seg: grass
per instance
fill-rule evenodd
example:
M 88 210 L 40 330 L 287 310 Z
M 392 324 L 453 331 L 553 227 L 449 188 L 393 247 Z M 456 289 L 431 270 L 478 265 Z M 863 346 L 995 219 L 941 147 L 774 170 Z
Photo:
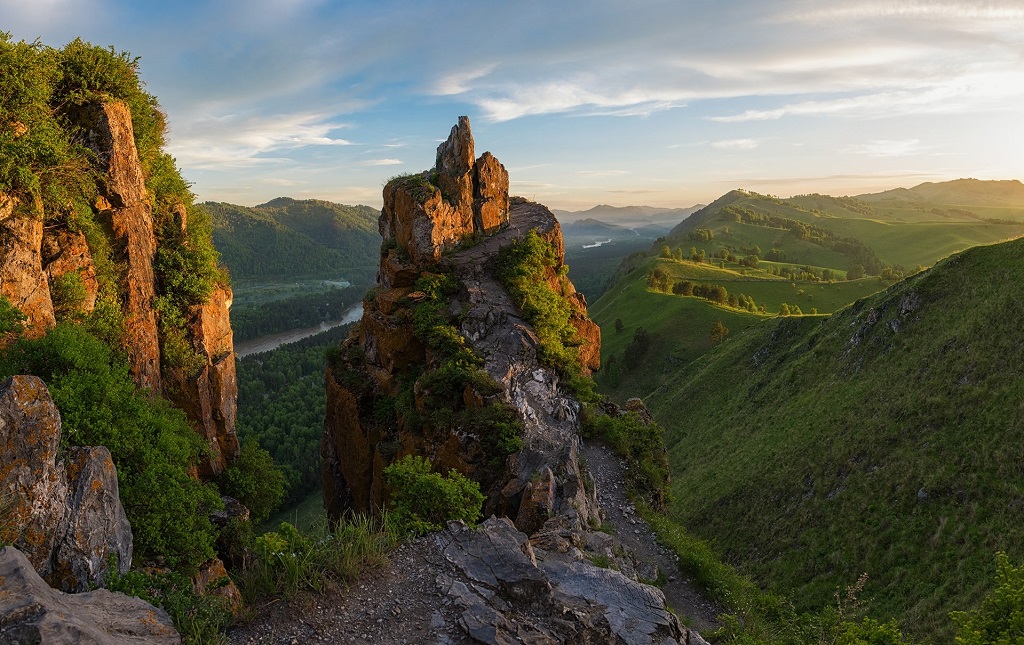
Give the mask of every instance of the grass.
M 942 640 L 950 636 L 949 610 L 973 608 L 992 584 L 992 553 L 1005 550 L 1014 561 L 1024 559 L 1024 528 L 1019 521 L 1024 459 L 1024 349 L 1019 341 L 1019 321 L 1024 315 L 1024 241 L 974 249 L 832 316 L 769 320 L 731 339 L 676 373 L 645 400 L 665 429 L 674 479 L 669 517 L 702 538 L 714 538 L 715 553 L 771 589 L 789 591 L 798 610 L 815 609 L 839 587 L 868 572 L 867 593 L 877 616 L 900 619 L 915 635 Z
M 673 278 L 724 286 L 731 293 L 750 295 L 773 314 L 778 312 L 782 303 L 798 304 L 806 315 L 815 307 L 821 313 L 834 311 L 854 300 L 883 288 L 885 284 L 876 278 L 828 283 L 793 283 L 763 273 L 743 275 L 736 269 L 722 269 L 715 265 L 652 258 L 641 264 L 635 271 L 621 279 L 589 308 L 589 315 L 602 329 L 602 362 L 605 368 L 595 376 L 602 392 L 620 401 L 633 396 L 645 397 L 663 383 L 666 378 L 714 348 L 709 332 L 716 321 L 721 321 L 730 331 L 729 338 L 734 338 L 769 319 L 764 316 L 717 305 L 698 298 L 679 296 L 648 290 L 645 277 L 652 268 L 660 267 L 672 274 Z M 642 367 L 631 371 L 620 368 L 624 352 L 638 327 L 643 327 L 651 336 L 651 347 L 645 356 Z M 615 332 L 615 319 L 622 319 L 623 331 Z
M 326 521 L 326 513 L 323 503 L 323 498 L 320 490 L 311 493 L 291 508 L 281 510 L 265 522 L 259 529 L 260 533 L 276 530 L 282 522 L 288 522 L 303 532 L 310 530 Z

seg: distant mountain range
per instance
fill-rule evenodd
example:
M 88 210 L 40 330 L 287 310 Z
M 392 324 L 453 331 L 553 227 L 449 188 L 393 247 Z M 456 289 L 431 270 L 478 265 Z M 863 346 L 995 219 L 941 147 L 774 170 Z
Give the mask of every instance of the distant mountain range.
M 282 197 L 254 207 L 248 207 L 225 203 L 206 202 L 202 205 L 211 213 L 214 230 L 214 241 L 223 261 L 236 281 L 278 280 L 305 277 L 358 279 L 373 277 L 379 257 L 380 238 L 377 228 L 378 211 L 368 206 L 349 206 L 321 200 L 298 200 Z
M 1024 184 L 1017 180 L 981 180 L 968 178 L 938 183 L 926 182 L 908 189 L 898 188 L 878 193 L 859 195 L 858 199 L 868 202 L 876 202 L 890 200 L 937 203 L 950 206 L 967 207 L 1024 207 Z
M 618 207 L 607 205 L 598 205 L 586 210 L 578 211 L 552 210 L 564 228 L 566 224 L 582 220 L 595 220 L 629 228 L 642 227 L 652 225 L 666 225 L 669 229 L 705 205 L 701 204 L 685 208 L 663 208 L 647 206 L 632 206 Z

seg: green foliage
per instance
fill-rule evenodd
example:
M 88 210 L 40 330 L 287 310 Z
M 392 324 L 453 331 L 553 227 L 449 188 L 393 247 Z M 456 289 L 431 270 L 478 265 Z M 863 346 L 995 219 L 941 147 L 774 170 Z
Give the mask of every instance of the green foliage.
M 336 279 L 343 275 L 352 282 L 373 280 L 378 263 L 378 246 L 380 239 L 377 229 L 378 210 L 366 206 L 350 206 L 319 200 L 297 200 L 279 198 L 255 207 L 247 207 L 230 204 L 207 202 L 202 205 L 212 216 L 216 245 L 236 281 L 282 280 L 302 277 Z
M 15 334 L 20 334 L 23 329 L 23 324 L 27 317 L 18 309 L 12 305 L 8 298 L 0 294 L 0 335 L 12 333 Z
M 1005 552 L 996 553 L 995 588 L 986 595 L 977 610 L 952 612 L 951 616 L 957 627 L 956 644 L 961 645 L 1017 645 L 1024 642 L 1024 566 L 1013 566 Z
M 626 460 L 629 476 L 628 486 L 633 494 L 639 494 L 658 507 L 663 507 L 668 493 L 669 475 L 669 463 L 664 441 L 664 429 L 656 423 L 647 423 L 635 412 L 628 412 L 616 417 L 596 412 L 592 407 L 586 407 L 583 418 L 582 431 L 584 437 L 600 439 Z
M 340 522 L 329 532 L 322 523 L 305 533 L 288 523 L 282 522 L 278 531 L 266 533 L 254 539 L 253 556 L 241 570 L 232 573 L 246 603 L 251 603 L 270 596 L 290 596 L 304 590 L 320 592 L 336 588 L 352 582 L 369 570 L 386 564 L 388 550 L 396 543 L 396 538 L 387 521 L 358 516 Z
M 873 611 L 879 620 L 899 619 L 914 636 L 953 640 L 947 612 L 977 605 L 991 586 L 991 552 L 1002 549 L 1015 559 L 1024 558 L 1024 533 L 1015 509 L 1024 480 L 1018 466 L 1024 458 L 1024 424 L 1020 415 L 1007 413 L 1006 403 L 1024 399 L 1024 376 L 1017 320 L 1024 315 L 1020 295 L 1024 269 L 1018 259 L 1024 243 L 1016 241 L 969 250 L 826 318 L 801 316 L 770 319 L 735 337 L 704 357 L 679 368 L 645 399 L 655 417 L 665 425 L 673 471 L 671 516 L 703 538 L 714 538 L 717 552 L 770 589 L 786 590 L 800 612 L 818 607 L 830 590 L 867 570 Z
M 237 431 L 243 445 L 256 442 L 271 455 L 276 465 L 284 474 L 287 484 L 286 504 L 294 503 L 320 487 L 320 447 L 326 410 L 325 351 L 338 345 L 346 336 L 350 327 L 346 325 L 280 347 L 274 351 L 247 356 L 237 361 L 239 391 Z
M 660 541 L 678 556 L 680 570 L 688 575 L 728 612 L 718 616 L 722 626 L 716 633 L 705 633 L 713 642 L 745 645 L 913 645 L 912 641 L 901 632 L 895 621 L 882 623 L 864 614 L 863 604 L 859 597 L 868 578 L 862 576 L 842 594 L 838 589 L 833 592 L 834 604 L 820 607 L 814 612 L 798 612 L 790 600 L 779 594 L 761 591 L 751 580 L 720 560 L 708 543 L 694 537 L 681 525 L 641 504 L 638 511 L 656 532 Z
M 554 270 L 557 260 L 554 246 L 544 240 L 532 229 L 526 236 L 501 249 L 497 262 L 497 274 L 528 322 L 533 326 L 539 339 L 538 356 L 542 362 L 554 368 L 571 384 L 581 385 L 577 379 L 582 369 L 579 360 L 577 332 L 569 322 L 572 314 L 572 308 L 562 295 L 553 290 L 547 283 L 547 272 Z M 577 395 L 582 394 L 577 387 Z
M 86 288 L 78 272 L 68 272 L 49 282 L 51 299 L 55 316 L 58 321 L 70 318 L 78 311 L 87 296 Z
M 422 534 L 442 528 L 447 521 L 460 520 L 472 525 L 479 519 L 484 498 L 478 484 L 452 469 L 447 475 L 431 472 L 432 466 L 428 460 L 420 456 L 408 455 L 384 469 L 385 481 L 392 490 L 392 509 L 388 519 L 400 534 Z
M 137 390 L 130 377 L 125 359 L 79 326 L 63 322 L 40 340 L 19 340 L 0 356 L 0 375 L 33 374 L 45 380 L 62 417 L 63 442 L 68 445 L 104 445 L 110 450 L 118 471 L 121 498 L 133 529 L 136 558 L 144 562 L 163 562 L 175 569 L 190 570 L 213 556 L 214 532 L 207 514 L 220 506 L 220 498 L 213 485 L 204 485 L 188 475 L 206 446 L 189 425 L 183 413 L 158 398 L 153 398 Z
M 151 604 L 163 608 L 171 617 L 177 630 L 181 634 L 183 643 L 190 645 L 203 645 L 226 642 L 223 632 L 234 620 L 227 598 L 207 593 L 201 595 L 196 593 L 189 578 L 178 573 L 148 573 L 135 569 L 123 575 L 117 573 L 116 567 L 112 567 L 103 587 L 109 590 L 140 598 Z M 229 582 L 226 578 L 213 583 L 207 592 L 213 591 L 217 585 Z
M 220 484 L 221 492 L 237 499 L 249 509 L 252 523 L 258 524 L 267 519 L 278 507 L 283 498 L 286 484 L 284 475 L 275 465 L 270 453 L 263 449 L 254 441 L 242 443 L 240 454 L 221 475 Z

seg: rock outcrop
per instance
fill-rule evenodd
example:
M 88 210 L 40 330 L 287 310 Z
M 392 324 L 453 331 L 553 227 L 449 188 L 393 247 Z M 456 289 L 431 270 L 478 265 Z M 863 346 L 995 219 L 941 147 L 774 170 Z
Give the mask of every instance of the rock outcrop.
M 62 460 L 58 453 L 61 435 L 60 416 L 43 382 L 33 376 L 14 376 L 0 385 L 0 489 L 0 499 L 10 505 L 7 539 L 24 552 L 40 574 L 56 587 L 69 592 L 83 592 L 92 584 L 102 584 L 112 555 L 122 573 L 129 569 L 132 557 L 132 531 L 120 501 L 116 471 L 109 452 L 104 447 L 72 448 Z
M 39 337 L 55 325 L 55 319 L 46 276 L 43 271 L 42 259 L 43 217 L 41 204 L 21 204 L 18 198 L 0 192 L 0 295 L 5 297 L 26 316 L 25 326 L 27 337 Z
M 164 392 L 174 404 L 184 410 L 192 423 L 193 428 L 202 436 L 210 450 L 209 455 L 200 465 L 200 476 L 204 479 L 211 479 L 219 475 L 239 453 L 240 446 L 235 430 L 238 388 L 232 332 L 228 313 L 232 298 L 231 288 L 217 287 L 206 304 L 192 307 L 188 328 L 191 348 L 203 359 L 203 363 L 195 373 L 189 373 L 182 369 L 169 370 L 164 382 Z
M 212 453 L 197 473 L 206 480 L 215 477 L 238 455 L 239 445 L 235 430 L 237 387 L 234 352 L 228 313 L 232 297 L 230 287 L 216 287 L 206 303 L 193 306 L 188 314 L 185 342 L 204 365 L 187 369 L 163 366 L 156 304 L 157 278 L 154 265 L 157 249 L 152 195 L 137 151 L 130 108 L 121 101 L 91 103 L 70 109 L 67 115 L 94 154 L 98 179 L 92 206 L 95 218 L 106 232 L 124 321 L 121 339 L 135 384 L 156 393 L 162 393 L 185 411 L 194 429 L 209 445 Z M 21 197 L 0 193 L 0 293 L 26 315 L 26 337 L 40 337 L 60 319 L 94 310 L 100 287 L 94 253 L 85 234 L 57 216 L 45 226 L 42 202 L 22 203 Z M 183 237 L 188 226 L 186 206 L 178 204 L 170 208 L 174 224 Z
M 65 643 L 83 645 L 180 644 L 181 639 L 167 613 L 137 598 L 101 589 L 81 594 L 65 595 L 51 588 L 39 576 L 25 555 L 9 545 L 0 551 L 0 643 Z
M 600 329 L 586 316 L 586 302 L 565 276 L 562 231 L 550 210 L 539 204 L 508 197 L 508 175 L 489 152 L 476 159 L 468 119 L 462 118 L 438 151 L 434 170 L 394 180 L 386 186 L 379 228 L 384 239 L 378 288 L 366 298 L 361 326 L 342 346 L 327 374 L 328 407 L 323 445 L 325 506 L 335 521 L 349 511 L 374 512 L 387 503 L 389 493 L 382 470 L 402 455 L 417 454 L 429 458 L 439 472 L 455 469 L 479 482 L 486 496 L 485 515 L 496 515 L 476 531 L 455 523 L 435 538 L 447 562 L 436 580 L 442 592 L 462 610 L 460 624 L 467 635 L 482 643 L 699 643 L 699 636 L 684 629 L 667 609 L 660 591 L 638 581 L 634 567 L 623 560 L 622 572 L 597 568 L 587 559 L 609 545 L 592 532 L 602 519 L 593 479 L 580 460 L 580 402 L 562 386 L 558 372 L 540 359 L 538 336 L 496 275 L 495 259 L 500 251 L 533 231 L 551 245 L 555 259 L 542 278 L 550 289 L 568 303 L 585 374 L 599 367 Z M 428 314 L 448 318 L 454 345 L 469 347 L 480 360 L 479 374 L 459 383 L 455 391 L 443 381 L 453 373 L 443 348 L 423 330 Z M 474 415 L 488 409 L 514 420 L 518 450 L 496 453 L 485 430 L 474 425 Z M 456 285 L 441 293 L 425 293 L 440 280 Z
M 148 199 L 144 176 L 135 143 L 130 110 L 124 102 L 105 102 L 89 105 L 81 111 L 80 122 L 85 130 L 87 143 L 94 151 L 104 178 L 96 205 L 101 215 L 110 222 L 124 271 L 121 284 L 124 295 L 125 331 L 124 342 L 133 376 L 139 386 L 155 392 L 161 390 L 160 351 L 155 310 L 153 304 L 155 293 L 153 262 L 156 250 L 152 209 Z
M 507 519 L 490 518 L 474 531 L 456 522 L 434 537 L 448 564 L 438 576 L 438 586 L 461 610 L 460 625 L 476 641 L 492 645 L 507 643 L 556 644 L 560 643 L 693 644 L 704 642 L 694 633 L 681 627 L 676 617 L 667 610 L 660 590 L 632 579 L 613 569 L 596 567 L 585 560 L 568 560 L 540 555 L 525 534 L 515 529 Z

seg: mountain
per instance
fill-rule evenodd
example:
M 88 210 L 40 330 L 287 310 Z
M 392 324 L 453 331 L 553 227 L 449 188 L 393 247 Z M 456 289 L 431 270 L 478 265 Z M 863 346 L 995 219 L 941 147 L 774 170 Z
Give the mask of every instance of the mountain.
M 1024 526 L 1020 521 L 1024 475 L 1024 417 L 1015 411 L 1024 396 L 1024 357 L 1019 340 L 1019 321 L 1024 312 L 1024 239 L 967 250 L 828 317 L 787 317 L 761 321 L 673 374 L 645 398 L 653 413 L 666 427 L 673 474 L 673 501 L 668 514 L 714 544 L 722 556 L 770 588 L 792 592 L 800 608 L 810 608 L 866 571 L 872 612 L 897 619 L 913 633 L 945 640 L 951 629 L 949 610 L 975 606 L 990 584 L 995 551 L 1006 551 L 1015 562 L 1024 558 Z
M 977 208 L 987 212 L 991 209 L 1006 209 L 1016 214 L 1015 219 L 1024 218 L 1024 184 L 1017 180 L 982 180 L 967 178 L 938 183 L 926 182 L 908 189 L 898 188 L 878 193 L 859 195 L 857 199 L 870 203 L 899 202 L 913 202 L 932 203 L 969 209 Z
M 202 205 L 212 216 L 214 239 L 222 259 L 237 281 L 279 281 L 302 277 L 366 279 L 372 276 L 378 258 L 379 236 L 377 229 L 378 211 L 368 206 L 348 206 L 320 200 L 297 200 L 281 197 L 253 208 L 223 203 L 207 202 Z
M 578 211 L 552 210 L 561 223 L 570 223 L 580 220 L 591 219 L 609 222 L 615 225 L 625 226 L 629 228 L 650 225 L 667 226 L 671 227 L 702 207 L 704 205 L 698 205 L 686 208 L 664 208 L 645 206 L 636 206 L 616 207 L 608 205 L 598 205 L 586 210 Z

